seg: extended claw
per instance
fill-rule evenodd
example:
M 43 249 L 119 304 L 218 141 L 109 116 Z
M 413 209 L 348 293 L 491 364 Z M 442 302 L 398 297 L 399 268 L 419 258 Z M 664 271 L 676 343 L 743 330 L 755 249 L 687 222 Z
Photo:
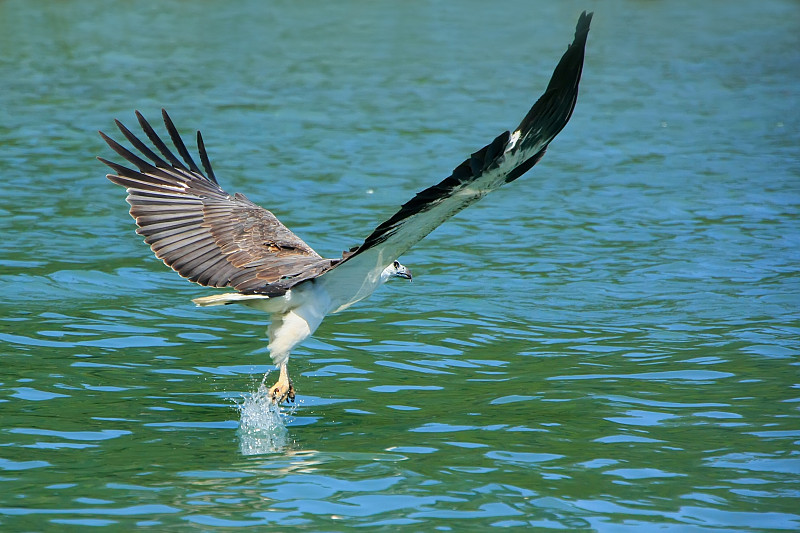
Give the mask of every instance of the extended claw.
M 289 388 L 277 402 L 278 403 L 284 402 L 289 403 L 294 403 L 295 399 L 295 390 L 293 384 L 290 379 L 289 384 Z
M 292 404 L 295 400 L 295 390 L 292 381 L 289 377 L 287 372 L 282 368 L 281 370 L 281 374 L 278 381 L 270 388 L 271 398 L 277 405 L 286 401 Z
M 294 402 L 295 396 L 294 388 L 290 385 L 288 389 L 282 387 L 278 384 L 277 384 L 271 388 L 271 398 L 275 403 L 279 404 L 285 401 Z

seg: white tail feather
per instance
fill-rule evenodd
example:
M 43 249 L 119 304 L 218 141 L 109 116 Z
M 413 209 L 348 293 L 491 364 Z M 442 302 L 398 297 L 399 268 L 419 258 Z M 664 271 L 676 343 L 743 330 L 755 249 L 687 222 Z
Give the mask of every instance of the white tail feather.
M 237 293 L 228 293 L 224 294 L 220 294 L 193 299 L 192 302 L 201 307 L 221 305 L 236 303 L 241 303 L 245 301 L 259 299 L 269 299 L 269 296 L 255 294 L 253 295 L 248 295 Z

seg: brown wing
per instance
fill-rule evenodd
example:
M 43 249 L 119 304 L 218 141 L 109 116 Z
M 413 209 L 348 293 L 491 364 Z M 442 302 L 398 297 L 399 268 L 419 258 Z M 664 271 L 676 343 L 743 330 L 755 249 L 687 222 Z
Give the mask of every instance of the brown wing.
M 143 131 L 162 156 L 159 156 L 118 121 L 117 125 L 124 136 L 147 160 L 141 158 L 101 132 L 103 138 L 112 149 L 138 169 L 134 170 L 102 158 L 98 158 L 115 171 L 106 178 L 127 189 L 130 213 L 138 225 L 137 233 L 144 236 L 156 256 L 185 278 L 202 285 L 217 287 L 232 287 L 242 292 L 279 295 L 298 283 L 317 276 L 332 266 L 332 260 L 324 259 L 287 228 L 269 211 L 255 204 L 239 193 L 230 196 L 217 183 L 199 131 L 197 137 L 199 155 L 208 178 L 194 162 L 167 113 L 162 109 L 164 121 L 172 141 L 183 160 L 177 158 L 137 110 L 136 114 Z

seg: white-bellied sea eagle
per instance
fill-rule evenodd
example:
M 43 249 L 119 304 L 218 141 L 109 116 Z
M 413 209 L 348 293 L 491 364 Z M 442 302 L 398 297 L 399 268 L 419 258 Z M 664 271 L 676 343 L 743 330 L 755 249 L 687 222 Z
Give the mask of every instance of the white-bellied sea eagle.
M 549 144 L 568 122 L 575 106 L 584 59 L 584 51 L 592 15 L 583 12 L 578 20 L 574 40 L 560 60 L 545 91 L 513 132 L 506 131 L 460 164 L 446 179 L 418 193 L 371 233 L 362 244 L 334 259 L 323 258 L 279 221 L 271 212 L 257 205 L 240 193 L 228 194 L 218 185 L 199 131 L 196 135 L 201 168 L 196 164 L 167 113 L 162 110 L 164 122 L 179 160 L 138 111 L 135 116 L 156 152 L 119 122 L 115 121 L 123 136 L 141 155 L 137 155 L 101 132 L 107 144 L 136 170 L 99 157 L 114 172 L 106 178 L 127 189 L 127 201 L 140 233 L 157 257 L 182 276 L 203 286 L 233 288 L 237 291 L 193 299 L 199 307 L 238 303 L 269 313 L 268 348 L 273 362 L 280 370 L 279 381 L 269 389 L 274 402 L 293 401 L 296 394 L 286 366 L 292 349 L 314 333 L 326 315 L 343 310 L 368 296 L 391 277 L 411 278 L 411 271 L 397 261 L 400 256 L 446 220 L 499 187 L 520 177 L 541 159 Z

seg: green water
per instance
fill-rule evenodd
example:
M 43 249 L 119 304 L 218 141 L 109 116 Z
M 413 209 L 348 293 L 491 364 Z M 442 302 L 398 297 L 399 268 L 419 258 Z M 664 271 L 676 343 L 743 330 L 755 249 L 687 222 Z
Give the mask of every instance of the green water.
M 90 526 L 115 530 L 339 530 L 359 527 L 390 531 L 474 530 L 495 527 L 614 531 L 800 530 L 800 397 L 798 373 L 800 322 L 800 4 L 789 0 L 750 2 L 288 2 L 14 2 L 0 4 L 0 531 L 58 531 Z M 361 240 L 413 193 L 445 177 L 464 157 L 518 122 L 545 86 L 583 8 L 596 11 L 576 114 L 534 171 L 446 223 L 401 260 L 415 271 L 414 283 L 393 282 L 347 312 L 330 317 L 290 361 L 300 403 L 278 416 L 269 441 L 239 426 L 259 403 L 253 395 L 269 365 L 264 336 L 266 316 L 243 308 L 195 309 L 189 299 L 210 293 L 167 270 L 135 236 L 122 191 L 108 182 L 94 155 L 110 156 L 95 130 L 112 131 L 115 116 L 132 125 L 134 108 L 154 119 L 165 106 L 187 138 L 200 127 L 222 185 L 268 207 L 321 254 L 332 257 Z

